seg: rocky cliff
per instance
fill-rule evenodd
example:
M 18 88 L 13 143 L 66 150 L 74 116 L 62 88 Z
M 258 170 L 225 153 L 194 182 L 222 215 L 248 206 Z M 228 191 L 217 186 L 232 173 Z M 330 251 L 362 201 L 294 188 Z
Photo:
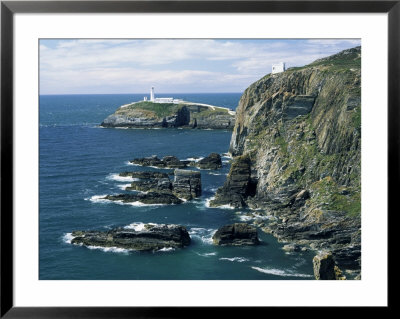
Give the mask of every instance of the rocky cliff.
M 179 127 L 203 129 L 233 129 L 235 122 L 235 113 L 226 108 L 188 102 L 184 102 L 179 104 L 165 103 L 155 103 L 148 101 L 142 101 L 119 107 L 114 114 L 107 117 L 100 125 L 104 127 L 127 127 L 138 128 Z
M 331 251 L 335 261 L 340 268 L 346 270 L 350 277 L 360 271 L 361 249 L 361 224 L 360 220 L 361 204 L 361 67 L 361 47 L 356 47 L 326 58 L 318 60 L 304 67 L 290 69 L 281 73 L 267 75 L 247 88 L 240 99 L 230 145 L 230 152 L 235 158 L 224 186 L 217 192 L 214 205 L 230 203 L 236 206 L 248 206 L 276 216 L 276 222 L 265 224 L 263 230 L 271 233 L 284 242 L 295 242 L 307 249 Z

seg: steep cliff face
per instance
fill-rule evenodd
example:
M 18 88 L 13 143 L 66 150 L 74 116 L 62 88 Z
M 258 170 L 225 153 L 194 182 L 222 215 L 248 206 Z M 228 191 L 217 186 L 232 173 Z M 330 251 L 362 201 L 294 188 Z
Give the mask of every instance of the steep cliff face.
M 326 58 L 318 60 L 304 67 L 291 69 L 277 74 L 269 74 L 246 89 L 239 102 L 229 151 L 235 158 L 232 168 L 245 156 L 249 156 L 251 176 L 247 179 L 256 192 L 244 199 L 247 206 L 254 208 L 262 208 L 278 217 L 278 223 L 266 225 L 265 230 L 272 233 L 283 241 L 296 241 L 310 246 L 314 249 L 328 249 L 332 251 L 337 263 L 345 269 L 359 269 L 360 265 L 361 155 L 361 47 L 356 47 Z M 225 186 L 236 179 L 229 174 Z M 215 201 L 219 201 L 218 192 Z M 226 198 L 227 190 L 223 192 Z

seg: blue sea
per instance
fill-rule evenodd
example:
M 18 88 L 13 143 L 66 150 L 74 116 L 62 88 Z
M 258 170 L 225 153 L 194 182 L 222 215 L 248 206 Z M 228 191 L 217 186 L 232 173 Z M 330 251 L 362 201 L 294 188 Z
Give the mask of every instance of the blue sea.
M 286 253 L 274 237 L 258 230 L 261 245 L 242 247 L 219 247 L 212 244 L 211 236 L 220 226 L 236 222 L 251 222 L 245 209 L 211 208 L 207 206 L 218 187 L 222 186 L 229 170 L 229 157 L 223 157 L 224 167 L 219 170 L 201 170 L 203 193 L 200 198 L 179 205 L 163 206 L 140 206 L 126 205 L 100 200 L 101 195 L 122 193 L 130 178 L 120 178 L 117 173 L 124 171 L 145 170 L 157 170 L 129 165 L 129 160 L 150 155 L 174 155 L 181 159 L 206 156 L 212 152 L 227 153 L 232 131 L 216 130 L 163 129 L 119 129 L 98 127 L 102 120 L 112 113 L 121 105 L 143 99 L 144 94 L 126 94 L 122 95 L 40 95 L 40 124 L 39 136 L 40 158 L 40 180 L 39 279 L 44 280 L 289 280 L 313 280 L 312 263 L 313 256 L 310 252 Z M 153 252 L 139 252 L 72 245 L 70 233 L 76 230 L 107 230 L 112 228 L 149 222 L 180 224 L 186 226 L 192 239 L 191 245 L 182 249 Z M 241 93 L 211 94 L 180 94 L 172 93 L 158 96 L 180 98 L 184 100 L 221 106 L 236 109 Z

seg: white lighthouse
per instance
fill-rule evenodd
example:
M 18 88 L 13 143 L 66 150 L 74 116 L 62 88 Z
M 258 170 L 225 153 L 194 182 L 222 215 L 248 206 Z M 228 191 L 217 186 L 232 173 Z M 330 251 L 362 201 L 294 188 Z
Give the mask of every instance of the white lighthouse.
M 150 96 L 150 101 L 154 102 L 155 98 L 154 91 L 154 87 L 151 87 Z

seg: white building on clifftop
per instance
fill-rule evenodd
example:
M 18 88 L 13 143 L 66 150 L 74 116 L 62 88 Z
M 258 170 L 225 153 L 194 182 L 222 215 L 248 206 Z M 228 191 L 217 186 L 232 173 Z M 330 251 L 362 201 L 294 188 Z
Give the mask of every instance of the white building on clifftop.
M 286 70 L 285 62 L 281 62 L 277 64 L 273 64 L 272 67 L 272 74 L 283 72 Z
M 181 99 L 175 99 L 171 97 L 161 98 L 155 98 L 154 87 L 151 87 L 150 94 L 150 99 L 149 101 L 155 103 L 169 103 L 178 104 L 182 102 L 184 101 Z M 146 96 L 145 98 L 144 96 L 144 101 L 148 101 Z

